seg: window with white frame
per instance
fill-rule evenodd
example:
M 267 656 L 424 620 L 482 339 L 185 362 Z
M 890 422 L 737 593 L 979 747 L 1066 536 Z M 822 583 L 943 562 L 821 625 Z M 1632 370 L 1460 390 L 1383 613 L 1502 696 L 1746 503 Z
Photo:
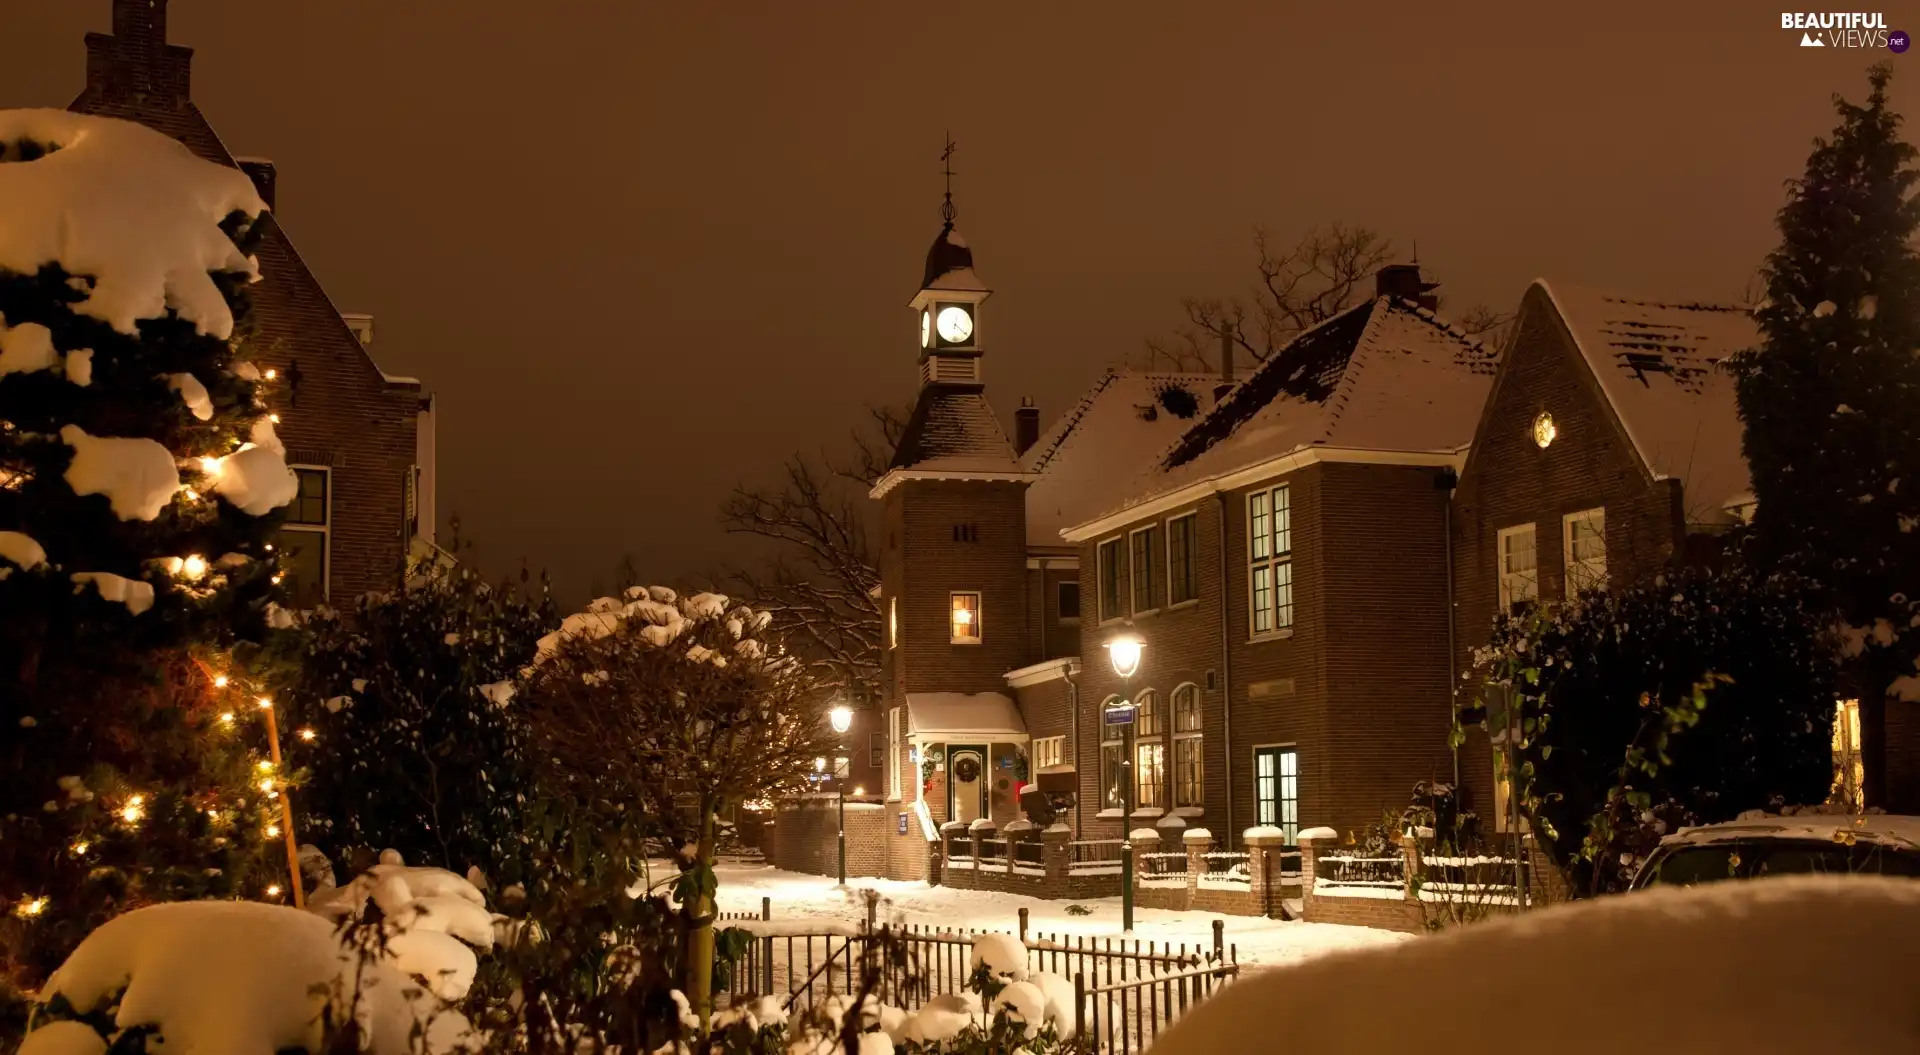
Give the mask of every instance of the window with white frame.
M 324 467 L 292 466 L 298 482 L 296 497 L 286 508 L 285 521 L 276 536 L 282 587 L 292 609 L 311 609 L 327 602 L 331 520 L 331 487 L 330 470 Z
M 1174 805 L 1178 807 L 1198 807 L 1203 805 L 1204 773 L 1203 732 L 1199 688 L 1191 683 L 1178 686 L 1172 694 L 1173 777 Z
M 1063 764 L 1065 755 L 1065 735 L 1033 739 L 1031 744 L 1030 757 L 1032 772 L 1036 773 L 1042 769 Z
M 957 644 L 980 644 L 982 635 L 981 614 L 982 594 L 976 591 L 956 591 L 951 594 L 951 642 Z
M 1102 791 L 1102 809 L 1124 809 L 1123 765 L 1125 745 L 1123 727 L 1109 724 L 1104 721 L 1104 712 L 1119 701 L 1118 696 L 1110 696 L 1101 704 L 1102 728 L 1100 784 Z
M 1299 759 L 1297 749 L 1291 746 L 1256 747 L 1254 752 L 1255 824 L 1281 828 L 1287 844 L 1292 845 L 1297 838 L 1299 821 Z
M 888 799 L 898 801 L 901 797 L 901 750 L 903 738 L 902 721 L 904 710 L 898 707 L 888 709 L 888 748 L 886 784 Z
M 1533 524 L 1526 524 L 1499 530 L 1497 536 L 1497 568 L 1499 584 L 1499 604 L 1502 611 L 1509 611 L 1517 604 L 1538 599 L 1538 582 L 1535 528 Z
M 879 769 L 885 765 L 889 741 L 887 733 L 875 731 L 869 734 L 868 767 L 874 769 Z
M 1290 501 L 1289 487 L 1282 486 L 1250 493 L 1247 500 L 1248 508 L 1250 634 L 1255 637 L 1278 633 L 1291 627 L 1293 620 Z
M 1165 808 L 1166 717 L 1157 693 L 1150 690 L 1139 693 L 1136 699 L 1135 734 L 1135 776 L 1136 788 L 1134 804 L 1136 808 Z
M 1121 590 L 1120 563 L 1123 558 L 1122 541 L 1116 538 L 1101 543 L 1097 549 L 1098 603 L 1098 615 L 1101 623 L 1120 618 L 1125 614 Z
M 1565 597 L 1572 599 L 1589 590 L 1606 590 L 1607 574 L 1604 508 L 1596 508 L 1563 516 L 1563 554 L 1565 573 Z
M 1198 598 L 1197 565 L 1197 518 L 1194 513 L 1170 519 L 1167 523 L 1167 604 L 1176 605 Z
M 1164 597 L 1159 565 L 1161 560 L 1161 528 L 1156 524 L 1130 532 L 1130 575 L 1133 614 L 1142 614 L 1159 608 Z

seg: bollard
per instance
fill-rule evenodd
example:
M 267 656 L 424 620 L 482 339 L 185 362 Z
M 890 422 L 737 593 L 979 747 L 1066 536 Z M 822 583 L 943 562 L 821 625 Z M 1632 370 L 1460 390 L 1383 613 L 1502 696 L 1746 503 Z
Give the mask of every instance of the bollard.
M 1019 936 L 1023 942 L 1027 941 L 1029 928 L 1029 909 L 1026 907 L 1022 907 L 1018 910 L 1019 930 Z
M 760 946 L 762 974 L 762 996 L 771 996 L 773 992 L 773 962 L 774 940 L 770 935 L 761 939 Z M 763 896 L 761 917 L 763 921 L 771 919 L 771 898 Z
M 1217 963 L 1224 957 L 1224 921 L 1216 918 L 1212 923 L 1213 949 L 1213 957 Z

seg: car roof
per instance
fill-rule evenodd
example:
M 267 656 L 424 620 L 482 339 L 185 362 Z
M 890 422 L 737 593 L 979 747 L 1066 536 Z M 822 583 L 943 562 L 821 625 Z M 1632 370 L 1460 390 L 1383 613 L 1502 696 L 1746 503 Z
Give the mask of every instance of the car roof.
M 1810 839 L 1822 841 L 1838 841 L 1842 833 L 1850 833 L 1856 841 L 1866 841 L 1905 849 L 1920 850 L 1920 817 L 1882 814 L 1830 814 L 1802 813 L 1793 815 L 1773 815 L 1745 816 L 1733 821 L 1680 829 L 1662 840 L 1661 846 L 1696 845 L 1744 839 Z

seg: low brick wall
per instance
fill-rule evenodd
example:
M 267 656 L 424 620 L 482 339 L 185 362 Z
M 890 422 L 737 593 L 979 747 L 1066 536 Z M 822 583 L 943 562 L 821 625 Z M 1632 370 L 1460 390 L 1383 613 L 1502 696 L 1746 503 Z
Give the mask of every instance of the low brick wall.
M 1303 918 L 1309 922 L 1362 926 L 1418 934 L 1441 929 L 1456 922 L 1502 916 L 1521 911 L 1508 891 L 1505 904 L 1474 900 L 1476 894 L 1461 895 L 1462 901 L 1449 904 L 1445 895 L 1431 896 L 1423 902 L 1413 878 L 1427 873 L 1417 841 L 1405 840 L 1401 847 L 1400 886 L 1392 887 L 1341 886 L 1323 881 L 1323 873 L 1332 866 L 1320 860 L 1336 852 L 1336 847 L 1316 845 L 1321 840 L 1302 838 Z M 1529 837 L 1526 843 L 1531 898 L 1536 906 L 1567 898 L 1564 879 Z
M 839 801 L 833 794 L 807 794 L 777 801 L 771 820 L 762 830 L 762 848 L 769 864 L 785 870 L 831 877 L 838 874 Z M 884 877 L 888 875 L 887 814 L 882 804 L 848 801 L 845 806 L 848 877 Z

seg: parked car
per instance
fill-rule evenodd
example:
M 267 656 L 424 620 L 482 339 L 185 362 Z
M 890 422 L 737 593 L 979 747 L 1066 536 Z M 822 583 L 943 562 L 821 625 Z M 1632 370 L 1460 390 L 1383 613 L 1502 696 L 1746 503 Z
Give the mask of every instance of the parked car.
M 1744 815 L 1735 821 L 1689 828 L 1667 836 L 1636 872 L 1631 889 L 1638 890 L 1656 886 L 1688 886 L 1722 880 L 1805 873 L 1872 874 L 1920 879 L 1920 817 L 1877 814 L 1800 813 Z

